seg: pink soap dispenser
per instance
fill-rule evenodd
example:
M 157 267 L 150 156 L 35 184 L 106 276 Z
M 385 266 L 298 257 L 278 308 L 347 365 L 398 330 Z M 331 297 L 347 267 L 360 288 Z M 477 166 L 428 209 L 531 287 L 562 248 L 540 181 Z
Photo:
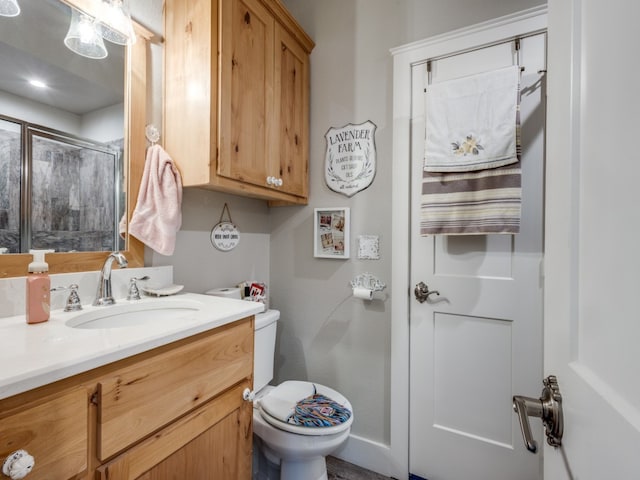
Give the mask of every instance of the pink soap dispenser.
M 53 252 L 53 250 L 29 250 L 33 256 L 33 260 L 28 267 L 28 275 L 26 281 L 26 320 L 27 324 L 34 324 L 48 321 L 50 314 L 50 279 L 48 273 L 48 265 L 45 261 L 45 253 Z

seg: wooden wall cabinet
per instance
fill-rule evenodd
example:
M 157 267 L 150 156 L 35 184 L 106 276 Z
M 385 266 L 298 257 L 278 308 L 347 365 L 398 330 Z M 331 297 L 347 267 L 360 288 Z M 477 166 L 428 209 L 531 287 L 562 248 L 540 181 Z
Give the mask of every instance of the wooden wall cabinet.
M 0 401 L 0 464 L 14 451 L 25 448 L 35 459 L 35 467 L 27 479 L 169 480 L 174 478 L 250 480 L 252 464 L 252 403 L 243 400 L 243 390 L 252 386 L 253 360 L 253 322 L 251 317 L 181 341 Z
M 309 56 L 314 44 L 278 0 L 166 0 L 165 7 L 164 145 L 179 166 L 185 186 L 197 186 L 269 200 L 274 204 L 306 204 L 308 195 L 309 117 Z

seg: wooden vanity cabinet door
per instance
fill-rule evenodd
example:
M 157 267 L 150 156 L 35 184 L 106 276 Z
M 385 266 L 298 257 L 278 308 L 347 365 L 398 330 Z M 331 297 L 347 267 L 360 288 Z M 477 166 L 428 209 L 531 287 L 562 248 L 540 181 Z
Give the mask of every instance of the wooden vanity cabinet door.
M 190 339 L 176 346 L 168 346 L 153 356 L 137 361 L 133 357 L 130 365 L 116 370 L 111 374 L 100 378 L 98 382 L 97 455 L 99 460 L 104 461 L 207 401 L 245 378 L 251 378 L 253 370 L 253 316 Z
M 220 153 L 218 161 L 218 174 L 234 180 L 263 187 L 267 186 L 267 177 L 276 173 L 270 165 L 272 130 L 275 126 L 270 117 L 273 111 L 273 77 L 274 19 L 259 0 L 221 0 L 220 5 L 221 28 L 220 113 Z
M 59 480 L 75 478 L 87 470 L 88 460 L 88 410 L 89 400 L 87 391 L 82 388 L 76 388 L 54 398 L 22 408 L 5 416 L 4 412 L 0 414 L 0 459 L 4 459 L 16 450 L 23 449 L 35 458 L 34 468 L 28 476 L 29 480 Z
M 242 395 L 245 388 L 250 388 L 251 384 L 247 381 L 239 384 L 120 455 L 110 462 L 98 468 L 96 477 L 100 480 L 155 480 L 178 479 L 211 480 L 247 480 L 251 479 L 252 457 L 252 403 L 243 400 Z

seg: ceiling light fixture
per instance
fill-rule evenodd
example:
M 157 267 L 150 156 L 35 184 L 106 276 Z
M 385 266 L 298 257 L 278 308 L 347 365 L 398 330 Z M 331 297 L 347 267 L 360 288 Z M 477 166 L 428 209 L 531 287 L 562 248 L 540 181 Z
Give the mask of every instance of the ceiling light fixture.
M 43 89 L 48 87 L 48 85 L 44 82 L 40 80 L 36 79 L 32 79 L 28 81 L 30 85 L 34 86 L 34 87 Z
M 100 23 L 89 16 L 72 8 L 71 22 L 69 29 L 65 38 L 64 43 L 69 49 L 78 54 L 89 58 L 96 59 L 106 58 L 108 54 L 102 38 L 102 28 Z
M 129 45 L 135 42 L 136 38 L 130 14 L 129 0 L 102 0 L 99 14 L 97 20 L 102 24 L 102 34 L 103 38 L 113 43 L 121 45 Z
M 0 16 L 13 17 L 19 15 L 21 10 L 18 4 L 17 0 L 0 0 Z

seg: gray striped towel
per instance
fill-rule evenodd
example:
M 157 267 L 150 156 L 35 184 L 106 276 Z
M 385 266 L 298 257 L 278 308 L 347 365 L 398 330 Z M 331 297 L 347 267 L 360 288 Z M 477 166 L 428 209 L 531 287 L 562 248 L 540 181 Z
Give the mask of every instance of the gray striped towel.
M 421 204 L 420 235 L 444 234 L 455 235 L 501 233 L 518 233 L 520 226 L 521 202 L 521 166 L 519 160 L 516 164 L 480 171 L 461 173 L 439 173 L 423 172 L 423 179 Z

